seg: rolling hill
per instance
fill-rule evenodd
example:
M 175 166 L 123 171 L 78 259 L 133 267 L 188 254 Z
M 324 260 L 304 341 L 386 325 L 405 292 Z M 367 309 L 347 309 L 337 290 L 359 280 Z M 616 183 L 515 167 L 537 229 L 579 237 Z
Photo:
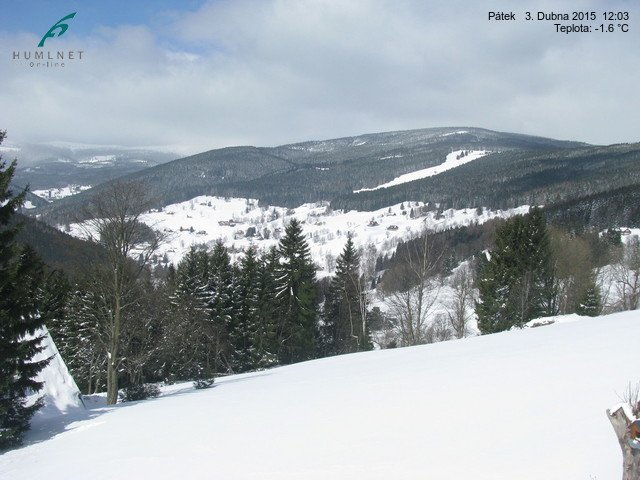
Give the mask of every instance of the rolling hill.
M 142 183 L 158 207 L 180 202 L 202 195 L 254 198 L 266 204 L 295 207 L 303 203 L 324 200 L 344 204 L 354 198 L 348 207 L 364 210 L 378 209 L 390 191 L 401 191 L 407 188 L 404 184 L 388 189 L 353 194 L 354 190 L 375 187 L 403 175 L 442 164 L 452 151 L 474 151 L 501 152 L 502 158 L 529 153 L 545 156 L 587 148 L 585 144 L 514 134 L 495 132 L 483 129 L 455 127 L 372 134 L 331 140 L 308 142 L 267 148 L 251 147 L 232 147 L 209 151 L 125 175 L 120 179 Z M 62 223 L 77 214 L 78 206 L 105 187 L 108 183 L 37 210 L 50 223 Z M 492 162 L 495 154 L 483 158 L 483 165 Z M 464 166 L 474 170 L 475 161 Z M 410 188 L 406 193 L 414 195 Z M 372 203 L 371 198 L 379 199 Z

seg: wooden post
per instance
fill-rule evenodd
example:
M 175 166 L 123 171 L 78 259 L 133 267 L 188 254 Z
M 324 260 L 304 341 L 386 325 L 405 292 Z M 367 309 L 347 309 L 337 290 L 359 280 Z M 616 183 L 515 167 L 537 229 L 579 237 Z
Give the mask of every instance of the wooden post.
M 640 449 L 631 448 L 630 443 L 631 439 L 630 425 L 635 419 L 628 405 L 623 404 L 611 410 L 607 410 L 607 414 L 615 432 L 622 450 L 623 458 L 623 475 L 622 480 L 640 480 Z

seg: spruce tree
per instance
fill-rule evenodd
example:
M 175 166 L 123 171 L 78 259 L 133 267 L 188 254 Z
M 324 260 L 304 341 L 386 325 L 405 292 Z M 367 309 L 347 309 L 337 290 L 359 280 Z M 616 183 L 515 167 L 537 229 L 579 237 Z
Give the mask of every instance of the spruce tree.
M 7 167 L 4 162 L 0 162 L 0 450 L 21 444 L 23 433 L 28 430 L 31 417 L 41 405 L 40 401 L 27 405 L 26 398 L 29 393 L 36 392 L 42 388 L 42 383 L 35 381 L 35 376 L 48 364 L 48 359 L 34 362 L 33 357 L 42 350 L 42 335 L 34 336 L 43 323 L 38 306 L 39 289 L 43 278 L 43 264 L 29 247 L 20 248 L 14 241 L 20 226 L 9 224 L 15 212 L 23 203 L 26 190 L 13 197 L 9 185 L 17 163 L 14 161 Z M 6 132 L 0 132 L 0 144 L 4 138 Z
M 254 359 L 254 368 L 261 369 L 272 367 L 278 363 L 277 320 L 276 282 L 275 277 L 279 263 L 279 256 L 276 248 L 272 247 L 261 259 L 258 266 L 258 295 L 256 307 L 256 324 L 251 333 L 251 342 Z
M 371 348 L 370 334 L 367 322 L 366 302 L 364 296 L 364 280 L 360 274 L 360 257 L 355 248 L 351 235 L 349 235 L 343 251 L 337 260 L 335 274 L 332 279 L 325 301 L 322 341 L 326 354 L 331 355 L 367 350 Z
M 261 368 L 261 353 L 255 342 L 259 340 L 258 335 L 260 328 L 259 306 L 260 296 L 260 263 L 254 248 L 249 248 L 245 253 L 240 263 L 240 268 L 237 276 L 236 309 L 232 330 L 230 335 L 234 349 L 233 366 L 234 372 L 241 372 Z
M 300 223 L 294 218 L 286 227 L 284 236 L 279 243 L 278 251 L 280 260 L 276 273 L 276 292 L 278 321 L 279 361 L 284 364 L 307 360 L 313 358 L 315 347 L 314 342 L 316 325 L 315 284 L 315 267 L 312 261 L 308 245 L 304 237 Z
M 95 393 L 105 386 L 103 377 L 106 367 L 106 354 L 99 342 L 98 326 L 100 323 L 95 314 L 101 310 L 95 306 L 99 300 L 90 292 L 76 284 L 67 294 L 63 310 L 53 318 L 49 329 L 59 351 L 73 377 L 80 389 L 88 394 Z
M 479 262 L 478 280 L 479 300 L 476 305 L 476 312 L 478 316 L 478 325 L 482 333 L 492 333 L 506 330 L 514 326 L 522 326 L 531 319 L 557 313 L 555 304 L 556 290 L 552 264 L 549 239 L 543 214 L 538 208 L 533 208 L 528 215 L 514 217 L 508 220 L 496 232 L 495 248 L 491 251 L 489 260 L 483 259 Z
M 209 254 L 204 250 L 192 247 L 178 265 L 175 275 L 175 292 L 171 297 L 172 314 L 167 321 L 164 347 L 166 360 L 165 375 L 170 380 L 202 379 L 212 376 L 215 360 L 214 351 L 215 335 L 210 317 L 212 296 L 209 287 Z
M 215 340 L 212 346 L 213 363 L 207 367 L 211 369 L 208 373 L 215 373 L 219 371 L 233 371 L 233 360 L 234 352 L 230 337 L 230 333 L 233 328 L 235 305 L 236 272 L 232 266 L 228 252 L 222 241 L 218 241 L 209 257 L 208 291 L 210 296 L 209 307 L 209 319 Z
M 591 278 L 582 296 L 576 309 L 576 314 L 594 317 L 600 315 L 602 308 L 602 301 L 598 286 L 597 286 L 594 278 Z

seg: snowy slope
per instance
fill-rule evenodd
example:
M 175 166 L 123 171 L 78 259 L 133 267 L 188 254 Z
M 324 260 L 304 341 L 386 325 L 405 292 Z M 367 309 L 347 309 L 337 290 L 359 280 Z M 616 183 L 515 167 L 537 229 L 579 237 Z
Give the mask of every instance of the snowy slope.
M 398 185 L 416 180 L 434 176 L 462 165 L 482 157 L 492 152 L 482 150 L 474 151 L 467 151 L 459 150 L 451 153 L 446 156 L 445 162 L 437 166 L 419 170 L 399 176 L 389 182 L 377 186 L 372 188 L 365 188 L 353 191 L 353 193 L 376 190 Z M 463 157 L 463 152 L 467 152 L 464 156 Z M 465 133 L 463 132 L 453 132 L 456 133 Z
M 69 186 L 58 188 L 53 188 L 38 190 L 34 190 L 32 193 L 50 202 L 56 200 L 79 193 L 92 187 L 91 186 L 81 185 L 67 185 Z
M 44 382 L 43 389 L 27 398 L 29 403 L 40 397 L 44 397 L 44 406 L 37 413 L 33 420 L 34 426 L 47 423 L 48 419 L 67 413 L 71 413 L 76 409 L 84 409 L 80 397 L 80 392 L 76 384 L 63 361 L 53 340 L 46 328 L 35 333 L 38 337 L 44 333 L 45 337 L 42 344 L 45 348 L 34 358 L 34 362 L 51 357 L 50 363 L 36 376 L 37 381 Z
M 220 379 L 211 390 L 194 391 L 187 385 L 174 386 L 162 398 L 94 410 L 55 437 L 0 455 L 0 478 L 22 479 L 131 478 L 172 479 L 359 479 L 590 480 L 618 480 L 621 476 L 621 453 L 604 410 L 617 402 L 628 381 L 638 381 L 638 349 L 624 346 L 640 334 L 640 312 L 625 313 L 412 348 L 378 351 L 319 360 L 263 372 Z
M 411 219 L 410 210 L 424 206 L 423 202 L 405 202 L 371 212 L 331 210 L 327 201 L 302 205 L 294 209 L 275 206 L 258 206 L 258 201 L 253 199 L 200 196 L 190 200 L 165 207 L 160 211 L 153 211 L 142 216 L 141 220 L 154 229 L 162 232 L 167 236 L 157 252 L 160 261 L 165 255 L 169 262 L 177 264 L 192 245 L 212 245 L 220 239 L 230 250 L 232 255 L 253 246 L 262 251 L 278 244 L 287 224 L 294 218 L 300 221 L 310 247 L 311 255 L 318 268 L 318 277 L 330 275 L 334 270 L 327 260 L 328 255 L 334 260 L 342 252 L 347 235 L 351 231 L 355 245 L 364 249 L 373 244 L 376 250 L 376 255 L 392 253 L 400 241 L 415 237 L 425 230 L 439 231 L 476 223 L 482 223 L 494 218 L 505 218 L 529 212 L 529 205 L 524 205 L 513 209 L 492 211 L 485 208 L 480 215 L 473 209 L 446 209 L 439 218 L 435 210 Z M 80 238 L 86 238 L 88 231 L 78 224 L 71 224 L 69 233 Z M 252 227 L 257 231 L 254 237 L 246 237 L 247 230 Z M 65 225 L 58 225 L 61 230 L 66 231 Z

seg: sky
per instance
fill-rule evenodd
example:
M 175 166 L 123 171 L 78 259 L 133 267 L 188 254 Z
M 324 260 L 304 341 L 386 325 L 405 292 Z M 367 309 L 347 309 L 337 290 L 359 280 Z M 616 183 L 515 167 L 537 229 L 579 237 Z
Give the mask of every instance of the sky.
M 640 141 L 640 2 L 632 0 L 529 1 L 497 0 L 493 2 L 416 0 L 204 0 L 138 2 L 14 0 L 4 7 L 0 23 L 0 130 L 7 130 L 7 144 L 57 141 L 107 145 L 156 146 L 189 153 L 233 145 L 268 146 L 386 131 L 446 126 L 471 126 L 601 144 Z M 525 20 L 525 11 L 550 13 L 596 12 L 596 22 L 561 22 L 591 26 L 627 24 L 629 32 L 560 33 L 551 21 Z M 14 53 L 70 51 L 82 50 L 83 59 L 68 60 L 63 67 L 31 67 L 28 60 L 13 58 Z M 75 11 L 64 35 L 48 38 L 41 49 L 36 45 L 55 22 Z M 488 11 L 514 12 L 516 21 L 489 21 Z M 603 12 L 629 12 L 629 20 L 604 21 Z

